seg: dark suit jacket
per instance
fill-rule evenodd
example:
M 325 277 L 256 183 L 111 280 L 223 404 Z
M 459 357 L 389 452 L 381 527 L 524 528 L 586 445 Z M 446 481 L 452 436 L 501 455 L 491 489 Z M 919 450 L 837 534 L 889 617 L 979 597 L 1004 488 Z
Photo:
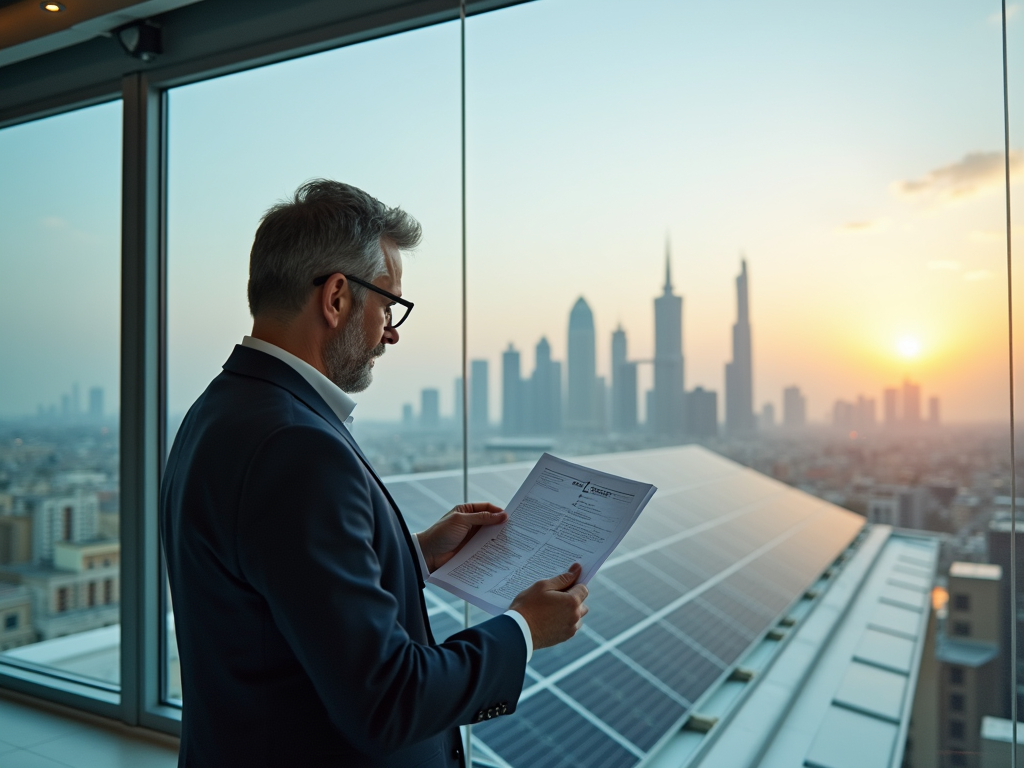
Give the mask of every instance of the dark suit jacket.
M 160 490 L 160 521 L 175 618 L 184 703 L 179 766 L 193 768 L 303 766 L 430 768 L 463 764 L 458 726 L 478 718 L 481 712 L 512 713 L 521 691 L 525 669 L 525 639 L 512 618 L 499 616 L 436 644 L 431 636 L 422 594 L 422 579 L 407 528 L 398 509 L 344 425 L 311 386 L 289 365 L 263 352 L 238 346 L 213 382 L 191 408 L 177 433 Z

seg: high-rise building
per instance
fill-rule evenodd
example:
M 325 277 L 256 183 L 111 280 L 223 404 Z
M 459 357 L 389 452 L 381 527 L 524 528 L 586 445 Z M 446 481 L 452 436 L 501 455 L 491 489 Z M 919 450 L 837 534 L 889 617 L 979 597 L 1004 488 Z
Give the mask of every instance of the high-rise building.
M 535 347 L 535 367 L 529 383 L 526 401 L 526 413 L 527 431 L 536 435 L 548 435 L 557 434 L 561 427 L 561 364 L 551 359 L 550 343 L 543 336 Z
M 928 399 L 928 420 L 930 424 L 936 426 L 940 424 L 940 401 L 938 397 L 933 396 Z
M 687 394 L 686 421 L 686 433 L 694 437 L 701 438 L 716 437 L 718 433 L 717 398 L 717 392 L 705 390 L 701 387 L 697 387 Z
M 637 427 L 637 363 L 628 361 L 627 338 L 625 332 L 620 325 L 612 335 L 611 350 L 612 383 L 611 412 L 611 431 L 618 433 L 627 433 L 635 431 Z
M 856 429 L 863 430 L 873 429 L 876 425 L 876 407 L 875 400 L 859 395 L 855 408 L 854 420 Z
M 899 422 L 900 416 L 898 405 L 899 401 L 899 391 L 895 388 L 886 388 L 883 393 L 884 409 L 884 418 L 885 426 L 891 428 L 897 426 Z
M 920 395 L 920 386 L 916 384 L 911 383 L 909 379 L 905 379 L 902 386 L 902 419 L 904 424 L 909 425 L 916 425 L 921 422 Z
M 485 431 L 489 424 L 489 364 L 487 360 L 473 360 L 470 364 L 469 413 L 469 424 L 471 429 L 475 431 Z
M 759 429 L 764 430 L 775 428 L 775 409 L 773 403 L 765 403 L 762 408 L 759 419 Z
M 102 419 L 104 415 L 104 392 L 103 388 L 98 386 L 90 388 L 88 396 L 88 414 L 91 419 Z
M 525 433 L 525 389 L 521 376 L 520 354 L 510 342 L 507 349 L 502 356 L 502 433 L 508 435 L 516 435 Z
M 461 377 L 457 377 L 454 381 L 453 390 L 453 400 L 454 404 L 453 417 L 453 421 L 457 428 L 461 430 L 462 422 L 464 415 L 464 392 L 463 381 Z
M 999 641 L 1003 613 L 999 587 L 1003 570 L 997 565 L 961 562 L 955 562 L 950 565 L 948 587 L 949 596 L 944 632 L 940 632 L 936 644 L 939 695 L 938 754 L 947 757 L 943 765 L 979 767 L 982 719 L 987 716 L 998 716 L 1001 708 Z
M 70 398 L 70 410 L 72 415 L 77 416 L 81 415 L 81 401 L 79 384 L 76 381 L 72 386 Z
M 1019 605 L 1024 605 L 1024 567 L 1016 567 L 1016 584 L 1012 584 L 1010 575 L 1011 533 L 1010 519 L 990 522 L 987 538 L 989 561 L 1001 567 L 1000 592 L 999 603 L 1004 606 L 1010 605 L 1012 588 L 1016 590 Z M 1010 611 L 1003 611 L 1001 619 L 1002 624 L 999 643 L 1002 668 L 999 678 L 999 700 L 1002 704 L 1001 718 L 1011 718 L 1011 624 L 1013 617 Z M 1019 680 L 1024 680 L 1024 611 L 1019 611 L 1017 618 L 1017 668 Z M 1024 535 L 1020 535 L 1021 526 L 1018 521 L 1018 534 L 1015 538 L 1016 563 L 1024 563 Z M 1018 712 L 1024 712 L 1024 696 L 1020 687 L 1017 692 Z
M 741 263 L 741 272 L 736 279 L 737 305 L 737 320 L 732 329 L 732 361 L 726 364 L 725 373 L 725 420 L 726 432 L 730 435 L 743 435 L 756 431 L 756 422 L 753 409 L 752 352 L 751 327 L 749 317 L 749 288 L 746 262 L 744 258 Z
M 567 430 L 577 432 L 592 432 L 598 430 L 601 422 L 599 407 L 600 396 L 597 385 L 596 364 L 596 342 L 593 315 L 585 299 L 581 296 L 574 305 L 570 314 L 568 332 L 568 368 L 567 395 L 564 419 L 564 425 Z
M 670 257 L 669 247 L 666 243 L 665 282 L 662 295 L 654 299 L 655 328 L 654 383 L 654 430 L 664 434 L 679 434 L 685 429 L 685 406 L 684 361 L 682 345 L 682 297 L 674 294 L 671 282 Z
M 402 423 L 406 426 L 411 426 L 415 423 L 415 418 L 413 405 L 409 403 L 402 404 Z
M 806 423 L 806 414 L 807 406 L 806 399 L 797 386 L 792 386 L 784 389 L 783 394 L 783 426 L 788 427 L 803 427 Z
M 430 429 L 436 429 L 439 425 L 440 420 L 439 405 L 439 390 L 432 388 L 425 388 L 421 390 L 421 401 L 420 422 L 422 427 Z

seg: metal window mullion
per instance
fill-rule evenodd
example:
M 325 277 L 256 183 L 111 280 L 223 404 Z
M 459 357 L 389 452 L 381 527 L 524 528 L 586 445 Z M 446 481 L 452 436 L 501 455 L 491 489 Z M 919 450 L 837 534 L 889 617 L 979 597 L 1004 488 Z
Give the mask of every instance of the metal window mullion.
M 121 646 L 121 717 L 126 723 L 172 730 L 174 726 L 148 714 L 159 704 L 159 601 L 157 508 L 161 423 L 161 328 L 163 273 L 164 98 L 143 73 L 133 73 L 123 78 L 122 259 L 120 475 L 121 488 L 120 525 L 122 555 Z

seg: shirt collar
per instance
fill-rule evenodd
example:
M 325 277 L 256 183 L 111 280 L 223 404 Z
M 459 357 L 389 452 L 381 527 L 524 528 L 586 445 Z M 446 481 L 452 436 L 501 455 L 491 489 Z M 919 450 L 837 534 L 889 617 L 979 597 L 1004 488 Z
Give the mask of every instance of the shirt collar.
M 247 335 L 243 337 L 242 345 L 270 355 L 289 365 L 306 380 L 323 399 L 344 425 L 349 426 L 353 422 L 352 412 L 356 405 L 355 401 L 322 373 L 305 361 L 273 344 Z

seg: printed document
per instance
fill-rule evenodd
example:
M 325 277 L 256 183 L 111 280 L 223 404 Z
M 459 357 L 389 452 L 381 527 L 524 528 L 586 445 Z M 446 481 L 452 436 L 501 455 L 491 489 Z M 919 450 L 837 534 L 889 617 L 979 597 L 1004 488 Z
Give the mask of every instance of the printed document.
M 428 577 L 428 581 L 495 615 L 505 612 L 519 593 L 538 580 L 553 577 L 566 571 L 576 561 L 583 567 L 579 582 L 585 584 L 590 580 L 628 531 L 657 489 L 653 485 L 629 480 L 565 461 L 545 453 L 506 507 L 508 518 L 505 523 L 480 529 L 455 557 Z

